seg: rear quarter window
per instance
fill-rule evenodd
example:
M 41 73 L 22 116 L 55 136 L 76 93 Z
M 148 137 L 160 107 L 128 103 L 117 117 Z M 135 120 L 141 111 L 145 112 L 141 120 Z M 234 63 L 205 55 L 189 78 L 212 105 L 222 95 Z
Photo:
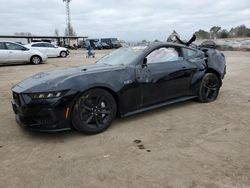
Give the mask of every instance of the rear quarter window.
M 149 64 L 156 63 L 171 62 L 176 61 L 183 60 L 183 58 L 180 53 L 180 50 L 176 48 L 170 47 L 162 47 L 153 51 L 148 55 L 147 56 L 147 63 Z
M 196 54 L 197 52 L 194 50 L 186 48 L 183 48 L 183 53 L 185 57 L 190 57 Z

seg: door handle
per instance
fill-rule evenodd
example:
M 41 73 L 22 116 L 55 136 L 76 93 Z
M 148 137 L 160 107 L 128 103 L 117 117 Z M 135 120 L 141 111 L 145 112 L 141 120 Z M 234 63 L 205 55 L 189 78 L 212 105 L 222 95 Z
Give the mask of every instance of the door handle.
M 184 67 L 183 65 L 182 69 L 186 69 L 185 65 Z
M 14 52 L 10 52 L 8 53 L 12 53 Z

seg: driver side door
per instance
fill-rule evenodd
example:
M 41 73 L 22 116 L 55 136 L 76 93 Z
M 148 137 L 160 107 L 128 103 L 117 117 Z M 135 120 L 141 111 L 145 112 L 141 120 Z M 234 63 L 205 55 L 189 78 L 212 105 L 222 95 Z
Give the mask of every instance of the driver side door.
M 8 61 L 11 62 L 22 62 L 29 61 L 29 53 L 26 49 L 26 48 L 20 45 L 8 42 L 5 42 L 8 54 Z
M 162 47 L 154 50 L 145 57 L 145 61 L 143 66 L 142 66 L 141 70 L 143 77 L 141 80 L 139 79 L 141 89 L 143 97 L 142 101 L 143 107 L 146 107 L 172 99 L 180 97 L 185 95 L 189 89 L 191 80 L 195 68 L 196 67 L 185 61 L 182 55 L 182 51 L 177 47 Z
M 58 51 L 56 47 L 52 44 L 48 43 L 44 43 L 44 48 L 46 49 L 46 53 L 48 56 L 49 57 L 57 57 L 59 53 L 56 51 Z

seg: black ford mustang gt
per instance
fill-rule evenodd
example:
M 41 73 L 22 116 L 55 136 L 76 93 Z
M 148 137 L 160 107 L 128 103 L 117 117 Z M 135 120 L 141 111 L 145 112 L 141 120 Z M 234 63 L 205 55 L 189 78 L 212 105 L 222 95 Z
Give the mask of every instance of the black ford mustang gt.
M 45 131 L 57 131 L 70 129 L 73 126 L 78 130 L 87 134 L 95 134 L 103 131 L 109 127 L 116 116 L 123 117 L 147 110 L 178 102 L 196 98 L 202 102 L 211 102 L 216 100 L 226 71 L 225 58 L 223 54 L 217 50 L 204 47 L 188 47 L 184 45 L 169 43 L 154 43 L 147 46 L 129 47 L 116 50 L 100 59 L 99 61 L 92 65 L 64 69 L 48 72 L 39 73 L 19 83 L 12 88 L 13 96 L 12 106 L 16 115 L 16 119 L 18 123 L 32 130 Z

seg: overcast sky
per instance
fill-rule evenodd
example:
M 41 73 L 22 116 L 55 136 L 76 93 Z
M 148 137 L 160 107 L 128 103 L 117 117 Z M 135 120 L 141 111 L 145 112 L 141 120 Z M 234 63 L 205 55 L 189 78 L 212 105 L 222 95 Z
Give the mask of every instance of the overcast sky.
M 88 36 L 92 38 L 111 37 L 116 37 L 120 39 L 132 41 L 139 41 L 143 39 L 152 40 L 156 39 L 165 40 L 174 28 L 184 38 L 188 38 L 197 30 L 201 28 L 208 30 L 215 24 L 227 29 L 243 24 L 250 27 L 250 0 L 155 0 L 73 0 L 70 4 L 71 16 L 72 24 L 75 30 L 78 35 Z M 54 35 L 55 27 L 59 30 L 60 35 L 64 35 L 65 21 L 65 6 L 62 0 L 0 0 L 1 4 L 0 9 L 0 34 L 14 34 L 14 32 L 30 32 L 36 35 Z

